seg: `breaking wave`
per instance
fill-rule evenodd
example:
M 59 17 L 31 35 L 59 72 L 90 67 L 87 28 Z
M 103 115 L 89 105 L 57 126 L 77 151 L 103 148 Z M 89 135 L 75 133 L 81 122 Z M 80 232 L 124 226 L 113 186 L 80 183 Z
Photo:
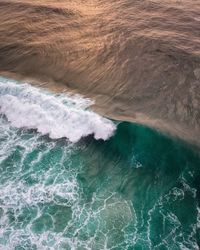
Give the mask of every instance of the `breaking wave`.
M 115 130 L 115 126 L 113 122 L 98 115 L 91 111 L 87 110 L 88 106 L 92 104 L 90 100 L 81 98 L 80 96 L 72 96 L 63 94 L 59 95 L 42 92 L 38 89 L 27 84 L 18 84 L 17 82 L 1 78 L 0 81 L 0 113 L 5 115 L 14 127 L 20 128 L 35 129 L 43 135 L 48 134 L 50 138 L 55 139 L 66 137 L 70 142 L 77 142 L 82 138 L 93 134 L 95 139 L 101 139 L 106 140 L 112 136 Z

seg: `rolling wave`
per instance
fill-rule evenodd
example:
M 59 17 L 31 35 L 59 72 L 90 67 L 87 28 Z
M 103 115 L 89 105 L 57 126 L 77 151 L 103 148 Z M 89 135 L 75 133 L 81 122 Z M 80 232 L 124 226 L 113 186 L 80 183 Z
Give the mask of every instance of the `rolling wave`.
M 12 125 L 18 128 L 23 128 L 34 129 L 43 134 L 47 134 L 52 138 L 56 139 L 65 137 L 72 142 L 77 142 L 82 138 L 93 134 L 95 139 L 101 139 L 106 140 L 113 135 L 116 126 L 110 121 L 88 110 L 83 109 L 88 106 L 90 101 L 82 99 L 79 97 L 74 98 L 69 96 L 56 97 L 55 95 L 41 92 L 37 89 L 26 84 L 18 84 L 12 80 L 1 79 L 0 84 L 0 113 L 5 115 Z
M 178 2 L 167 0 L 163 1 L 155 0 L 148 0 L 142 1 L 134 0 L 100 1 L 82 0 L 69 1 L 35 0 L 3 0 L 0 4 L 0 68 L 1 74 L 17 77 L 31 77 L 44 82 L 51 88 L 50 82 L 57 86 L 62 84 L 63 88 L 67 87 L 96 100 L 94 108 L 100 113 L 119 120 L 134 121 L 158 128 L 195 143 L 199 144 L 200 112 L 199 84 L 200 76 L 200 32 L 199 17 L 200 5 L 198 1 L 192 0 Z

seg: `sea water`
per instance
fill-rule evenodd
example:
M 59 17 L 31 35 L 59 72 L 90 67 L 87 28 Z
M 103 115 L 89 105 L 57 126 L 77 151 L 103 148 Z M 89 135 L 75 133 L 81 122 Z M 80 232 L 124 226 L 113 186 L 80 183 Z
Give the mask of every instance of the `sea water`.
M 163 135 L 152 129 L 139 125 L 126 122 L 115 122 L 104 118 L 89 110 L 92 102 L 77 95 L 55 94 L 10 79 L 0 78 L 0 250 L 75 249 L 79 250 L 90 249 L 94 250 L 109 249 L 118 250 L 147 249 L 199 249 L 200 241 L 200 158 L 199 151 L 184 143 Z

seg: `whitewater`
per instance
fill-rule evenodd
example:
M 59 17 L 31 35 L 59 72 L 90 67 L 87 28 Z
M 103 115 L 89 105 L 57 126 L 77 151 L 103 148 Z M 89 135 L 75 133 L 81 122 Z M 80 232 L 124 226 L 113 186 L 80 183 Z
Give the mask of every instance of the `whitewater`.
M 114 133 L 115 125 L 110 121 L 101 117 L 93 112 L 86 110 L 92 102 L 86 99 L 76 96 L 74 98 L 66 95 L 55 96 L 55 95 L 47 93 L 43 93 L 38 89 L 26 84 L 18 84 L 13 81 L 2 78 L 0 80 L 0 106 L 1 108 L 0 113 L 5 115 L 12 125 L 18 128 L 22 128 L 35 129 L 42 134 L 48 134 L 52 138 L 56 139 L 65 137 L 72 142 L 77 142 L 82 138 L 93 134 L 95 139 L 101 139 L 106 140 Z

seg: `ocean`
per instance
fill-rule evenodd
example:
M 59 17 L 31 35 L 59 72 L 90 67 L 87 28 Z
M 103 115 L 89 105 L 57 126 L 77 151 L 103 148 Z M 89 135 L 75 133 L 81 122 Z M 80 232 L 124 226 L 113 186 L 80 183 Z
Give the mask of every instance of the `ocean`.
M 0 0 L 0 250 L 196 250 L 200 249 L 200 0 L 28 0 Z
M 0 249 L 5 250 L 47 250 L 54 249 L 95 250 L 110 249 L 114 250 L 159 249 L 199 249 L 200 243 L 200 189 L 199 185 L 200 173 L 200 156 L 198 148 L 145 126 L 128 122 L 111 120 L 104 118 L 89 109 L 93 102 L 79 95 L 54 93 L 25 83 L 1 77 L 0 82 L 0 218 Z

